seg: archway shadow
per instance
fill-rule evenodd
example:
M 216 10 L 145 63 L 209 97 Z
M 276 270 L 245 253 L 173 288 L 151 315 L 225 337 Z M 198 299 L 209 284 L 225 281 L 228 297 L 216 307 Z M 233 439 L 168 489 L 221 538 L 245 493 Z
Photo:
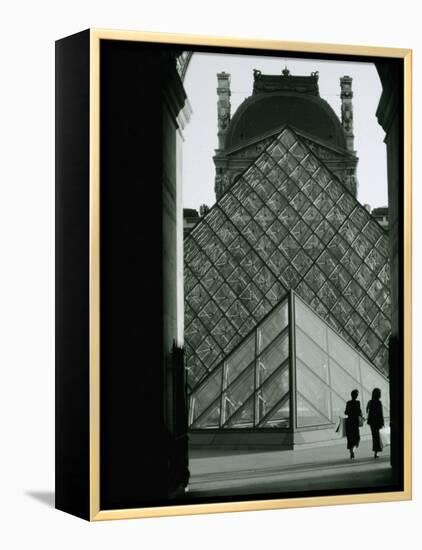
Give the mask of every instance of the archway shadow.
M 53 491 L 26 491 L 25 494 L 30 497 L 34 499 L 51 508 L 55 508 L 55 492 Z

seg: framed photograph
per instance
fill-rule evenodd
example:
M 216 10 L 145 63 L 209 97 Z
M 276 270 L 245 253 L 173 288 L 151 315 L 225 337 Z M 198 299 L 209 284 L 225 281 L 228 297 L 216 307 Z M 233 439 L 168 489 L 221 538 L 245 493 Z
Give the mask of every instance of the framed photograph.
M 86 519 L 97 520 L 400 500 L 411 499 L 411 51 L 404 49 L 232 39 L 90 29 L 56 42 L 56 508 Z

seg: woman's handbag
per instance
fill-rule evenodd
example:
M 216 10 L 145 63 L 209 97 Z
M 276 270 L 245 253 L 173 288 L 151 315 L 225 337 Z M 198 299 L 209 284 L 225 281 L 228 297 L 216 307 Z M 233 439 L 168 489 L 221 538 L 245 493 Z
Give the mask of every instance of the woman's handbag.
M 364 425 L 364 419 L 362 415 L 359 415 L 359 420 L 358 418 L 359 426 L 359 427 L 363 427 Z
M 340 437 L 346 437 L 346 418 L 339 416 L 335 431 L 335 432 L 339 434 Z
M 379 435 L 382 448 L 383 447 L 390 445 L 391 438 L 390 437 L 390 429 L 389 427 L 385 427 L 379 430 Z

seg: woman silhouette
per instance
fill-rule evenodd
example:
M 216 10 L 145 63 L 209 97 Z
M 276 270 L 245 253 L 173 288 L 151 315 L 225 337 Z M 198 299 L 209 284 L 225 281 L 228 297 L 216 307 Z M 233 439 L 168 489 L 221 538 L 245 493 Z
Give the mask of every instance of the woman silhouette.
M 384 427 L 384 420 L 382 404 L 381 399 L 381 390 L 378 388 L 374 388 L 372 394 L 372 398 L 368 401 L 366 409 L 367 413 L 367 422 L 370 426 L 372 435 L 373 448 L 374 454 L 374 458 L 378 458 L 378 452 L 382 451 L 379 430 Z
M 346 405 L 345 414 L 347 417 L 345 425 L 346 429 L 347 444 L 347 448 L 350 452 L 350 457 L 351 459 L 355 458 L 354 451 L 354 447 L 359 447 L 360 438 L 359 425 L 362 414 L 360 402 L 357 398 L 359 394 L 358 390 L 354 389 L 351 393 L 352 400 L 347 401 Z

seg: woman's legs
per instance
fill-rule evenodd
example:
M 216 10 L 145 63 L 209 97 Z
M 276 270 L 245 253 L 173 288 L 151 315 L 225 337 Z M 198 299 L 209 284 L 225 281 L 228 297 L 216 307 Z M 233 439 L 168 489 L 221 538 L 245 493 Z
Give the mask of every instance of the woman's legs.
M 360 439 L 359 429 L 357 426 L 355 427 L 350 428 L 350 426 L 349 426 L 349 430 L 347 434 L 347 448 L 349 449 L 350 453 L 350 457 L 351 459 L 355 458 L 354 449 L 354 448 L 358 448 Z
M 381 443 L 380 438 L 379 429 L 375 427 L 371 426 L 372 441 L 373 443 L 374 458 L 377 459 L 378 457 L 378 452 L 382 451 Z
M 354 457 L 354 443 L 350 433 L 348 433 L 346 437 L 347 437 L 347 449 L 349 450 L 350 454 L 350 458 L 353 459 Z

